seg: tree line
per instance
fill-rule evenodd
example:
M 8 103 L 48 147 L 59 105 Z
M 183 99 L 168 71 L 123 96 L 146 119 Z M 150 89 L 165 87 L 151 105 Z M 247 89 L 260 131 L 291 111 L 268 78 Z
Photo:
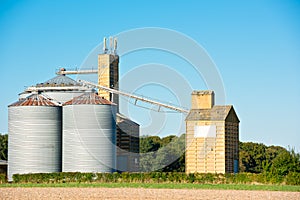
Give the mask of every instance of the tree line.
M 295 152 L 294 149 L 286 149 L 282 147 L 278 146 L 267 146 L 263 144 L 259 143 L 247 142 L 240 142 L 239 147 L 240 152 L 239 153 L 239 164 L 240 172 L 261 173 L 267 174 L 265 175 L 282 177 L 287 175 L 290 173 L 300 173 L 300 154 Z
M 288 149 L 278 146 L 267 146 L 261 143 L 247 142 L 239 142 L 239 172 L 259 173 L 263 173 L 272 175 L 285 176 L 291 173 L 300 173 L 300 154 L 295 152 L 293 149 Z M 140 167 L 141 171 L 173 172 L 185 172 L 185 133 L 180 136 L 171 135 L 161 138 L 158 136 L 144 136 L 140 138 Z M 8 134 L 0 134 L 0 160 L 7 160 L 8 146 Z
M 247 142 L 239 142 L 239 172 L 258 173 L 264 173 L 271 176 L 275 175 L 279 177 L 285 176 L 291 173 L 300 173 L 300 154 L 291 149 L 288 150 L 279 146 L 267 146 L 261 143 Z M 157 136 L 145 136 L 140 138 L 140 151 L 141 155 L 140 160 L 140 166 L 142 171 L 178 172 L 185 172 L 185 134 L 183 134 L 179 137 L 173 135 L 161 138 Z M 159 163 L 165 167 L 158 169 L 157 168 Z

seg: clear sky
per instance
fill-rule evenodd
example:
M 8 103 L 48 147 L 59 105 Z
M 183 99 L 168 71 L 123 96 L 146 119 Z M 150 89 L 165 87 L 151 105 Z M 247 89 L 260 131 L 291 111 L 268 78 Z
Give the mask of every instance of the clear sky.
M 241 121 L 240 136 L 241 141 L 251 141 L 277 145 L 294 147 L 300 151 L 300 50 L 300 1 L 292 0 L 206 1 L 175 1 L 163 1 L 159 0 L 145 1 L 102 1 L 30 0 L 26 1 L 0 0 L 0 70 L 1 75 L 0 118 L 0 132 L 7 133 L 7 105 L 17 100 L 18 94 L 24 90 L 24 86 L 29 86 L 52 78 L 56 69 L 62 66 L 69 68 L 80 67 L 91 50 L 101 43 L 104 36 L 116 35 L 121 32 L 137 28 L 150 27 L 157 27 L 175 30 L 191 38 L 204 48 L 214 62 L 222 78 L 226 96 L 226 104 L 233 104 Z M 120 69 L 121 77 L 134 68 L 143 64 L 156 63 L 166 65 L 187 77 L 181 70 L 189 65 L 185 61 L 161 51 L 146 50 L 142 52 L 137 52 L 121 57 Z M 163 96 L 167 89 L 154 84 L 139 88 L 136 92 L 159 99 L 176 103 L 176 99 L 172 101 L 171 94 Z M 132 117 L 144 126 L 157 118 L 160 119 L 157 114 L 147 111 L 143 119 L 143 111 L 134 111 L 138 108 L 132 108 Z M 168 118 L 166 128 L 157 135 L 176 134 L 172 128 L 173 117 L 165 114 L 162 119 Z M 207 89 L 203 83 L 199 83 L 191 77 L 188 81 L 193 89 Z M 146 129 L 142 134 L 151 134 L 151 129 Z M 134 117 L 135 112 L 140 113 Z M 120 40 L 119 46 L 123 46 Z

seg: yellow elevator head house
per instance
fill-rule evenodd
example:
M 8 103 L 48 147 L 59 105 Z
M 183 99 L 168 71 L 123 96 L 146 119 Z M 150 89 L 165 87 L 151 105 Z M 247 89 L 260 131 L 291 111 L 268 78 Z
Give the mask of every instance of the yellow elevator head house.
M 107 48 L 106 42 L 106 38 L 104 38 L 103 45 L 103 53 L 98 55 L 98 85 L 104 86 L 110 88 L 118 90 L 119 88 L 119 57 L 117 54 L 117 39 L 115 38 L 110 37 L 109 44 L 109 48 Z M 119 104 L 119 96 L 116 94 L 112 94 L 108 92 L 103 90 L 99 90 L 99 95 L 103 97 L 108 100 L 112 101 L 114 103 Z M 117 106 L 117 110 L 119 110 L 119 106 Z

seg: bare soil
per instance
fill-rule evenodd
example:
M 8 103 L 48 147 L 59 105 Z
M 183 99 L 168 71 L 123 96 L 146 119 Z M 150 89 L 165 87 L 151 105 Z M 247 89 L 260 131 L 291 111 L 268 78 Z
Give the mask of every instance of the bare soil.
M 244 200 L 253 199 L 257 200 L 264 199 L 270 199 L 274 200 L 278 199 L 282 200 L 286 199 L 291 200 L 300 200 L 300 192 L 263 191 L 230 190 L 214 190 L 192 189 L 156 189 L 134 188 L 0 188 L 0 200 L 9 199 L 18 199 L 27 200 L 44 199 L 48 200 L 55 199 L 81 199 L 123 199 L 127 200 L 136 199 L 151 200 L 155 199 L 164 200 L 173 200 L 204 199 L 204 200 L 211 199 L 217 199 Z

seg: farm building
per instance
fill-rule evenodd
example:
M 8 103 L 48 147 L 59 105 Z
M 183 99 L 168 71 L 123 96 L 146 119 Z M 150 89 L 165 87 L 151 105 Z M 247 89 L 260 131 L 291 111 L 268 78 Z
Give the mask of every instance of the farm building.
M 9 105 L 9 120 L 8 177 L 11 182 L 13 174 L 22 173 L 56 172 L 67 171 L 96 172 L 131 171 L 139 171 L 139 125 L 120 113 L 119 112 L 119 106 L 118 95 L 113 95 L 99 89 L 99 97 L 96 89 L 85 85 L 67 76 L 66 69 L 61 68 L 55 77 L 47 81 L 26 88 L 23 92 L 19 94 L 19 101 Z M 110 50 L 98 55 L 98 84 L 102 84 L 110 88 L 118 89 L 119 73 L 119 58 L 115 50 Z
M 215 99 L 213 91 L 194 91 L 192 94 L 192 107 L 186 119 L 186 173 L 192 173 L 196 172 L 201 173 L 238 173 L 239 145 L 239 120 L 232 105 L 224 106 L 214 105 Z

